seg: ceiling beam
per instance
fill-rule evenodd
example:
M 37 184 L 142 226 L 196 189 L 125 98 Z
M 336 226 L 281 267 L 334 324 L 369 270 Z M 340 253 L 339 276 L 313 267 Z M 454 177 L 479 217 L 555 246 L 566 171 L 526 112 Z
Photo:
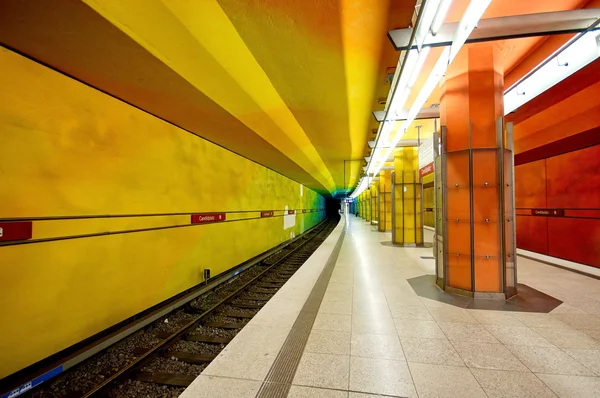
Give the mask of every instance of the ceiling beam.
M 519 38 L 583 32 L 587 30 L 597 28 L 600 17 L 600 9 L 596 8 L 530 14 L 484 19 L 480 21 L 465 43 L 470 43 Z M 450 46 L 459 23 L 442 24 L 436 36 L 428 35 L 423 46 L 430 47 Z M 412 28 L 388 30 L 388 36 L 397 51 L 408 49 Z
M 421 110 L 414 119 L 415 120 L 424 119 L 439 118 L 440 114 L 439 107 L 432 107 L 430 108 L 422 108 Z M 385 110 L 380 110 L 378 111 L 374 111 L 373 115 L 377 122 L 382 122 L 385 117 Z M 408 111 L 401 111 L 399 115 L 395 118 L 388 118 L 388 120 L 395 121 L 403 121 L 408 119 L 407 115 Z

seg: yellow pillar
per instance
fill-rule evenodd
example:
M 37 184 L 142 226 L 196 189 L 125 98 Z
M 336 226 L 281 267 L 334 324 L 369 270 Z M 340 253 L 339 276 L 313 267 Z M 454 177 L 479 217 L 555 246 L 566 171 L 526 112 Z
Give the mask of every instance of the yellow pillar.
M 371 220 L 371 190 L 370 188 L 366 190 L 365 191 L 365 221 L 370 222 Z
M 396 151 L 394 162 L 395 179 L 394 184 L 394 205 L 393 228 L 393 243 L 398 245 L 417 246 L 423 245 L 423 236 L 421 216 L 421 186 L 418 174 L 418 153 L 417 148 L 411 147 L 406 147 Z
M 379 173 L 379 194 L 378 198 L 379 218 L 378 230 L 381 232 L 390 231 L 392 224 L 391 185 L 391 170 L 384 170 Z
M 379 185 L 377 180 L 372 181 L 370 190 L 371 194 L 371 225 L 376 225 L 379 221 L 378 199 L 379 193 Z

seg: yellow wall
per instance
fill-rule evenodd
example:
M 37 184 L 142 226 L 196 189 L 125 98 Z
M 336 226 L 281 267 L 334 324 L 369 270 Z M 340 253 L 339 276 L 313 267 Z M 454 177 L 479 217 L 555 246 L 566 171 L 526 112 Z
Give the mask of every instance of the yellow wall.
M 37 217 L 247 211 L 227 217 L 233 219 L 259 217 L 259 210 L 279 210 L 275 215 L 283 215 L 283 209 L 324 208 L 324 197 L 281 175 L 5 49 L 0 48 L 0 187 L 0 219 Z M 0 336 L 0 378 L 84 339 L 202 281 L 202 270 L 207 267 L 215 275 L 282 242 L 314 225 L 323 217 L 322 213 L 299 213 L 294 216 L 238 221 L 208 225 L 189 225 L 189 215 L 180 215 L 33 221 L 34 239 L 164 226 L 182 226 L 177 228 L 17 245 L 0 246 L 0 319 L 4 320 Z M 285 224 L 295 219 L 294 227 Z

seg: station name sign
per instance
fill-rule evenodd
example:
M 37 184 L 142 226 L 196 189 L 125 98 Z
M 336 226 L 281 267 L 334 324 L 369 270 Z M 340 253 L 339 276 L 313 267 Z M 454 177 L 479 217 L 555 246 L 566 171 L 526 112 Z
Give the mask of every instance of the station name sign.
M 564 209 L 531 209 L 531 214 L 535 216 L 542 216 L 559 217 L 563 217 L 564 215 Z
M 32 227 L 33 223 L 30 221 L 24 222 L 20 221 L 18 222 L 0 222 L 0 242 L 5 241 L 12 241 L 27 240 L 32 238 Z
M 261 213 L 261 217 L 272 217 L 274 215 L 274 211 L 262 211 Z
M 191 219 L 191 223 L 194 224 L 210 223 L 217 222 L 221 222 L 226 220 L 226 213 L 203 213 L 199 214 L 192 214 Z

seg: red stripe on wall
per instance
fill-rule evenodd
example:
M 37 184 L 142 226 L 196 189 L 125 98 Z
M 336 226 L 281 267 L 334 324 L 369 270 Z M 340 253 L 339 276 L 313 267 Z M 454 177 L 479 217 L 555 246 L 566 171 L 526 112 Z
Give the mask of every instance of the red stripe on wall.
M 564 154 L 600 144 L 600 127 L 598 127 L 547 144 L 515 155 L 515 166 L 524 164 Z

